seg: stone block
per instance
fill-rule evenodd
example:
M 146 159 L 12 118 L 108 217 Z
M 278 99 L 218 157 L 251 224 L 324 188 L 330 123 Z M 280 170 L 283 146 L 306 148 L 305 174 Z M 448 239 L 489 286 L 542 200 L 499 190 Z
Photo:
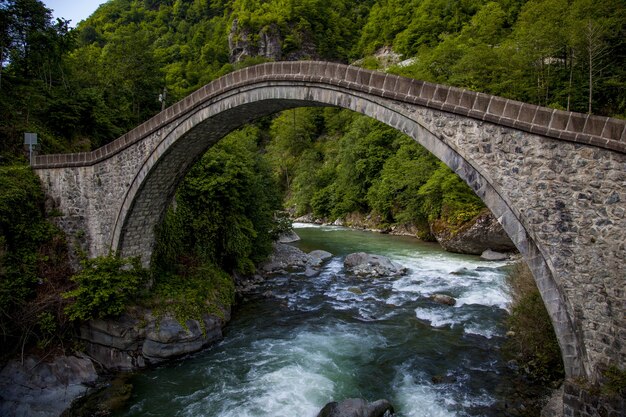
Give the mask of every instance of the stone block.
M 571 113 L 559 110 L 555 110 L 553 114 L 551 123 L 550 124 L 550 129 L 562 131 L 566 130 L 569 119 L 569 114 Z
M 432 100 L 435 101 L 442 103 L 445 103 L 448 95 L 449 90 L 448 87 L 441 85 L 437 85 L 437 86 L 433 94 L 433 96 Z
M 619 141 L 622 136 L 622 132 L 626 132 L 626 122 L 622 120 L 614 119 L 608 119 L 606 123 L 603 131 L 602 136 L 612 140 L 617 140 Z
M 490 102 L 488 110 L 487 109 L 488 113 L 499 116 L 499 117 L 503 115 L 508 100 L 498 97 L 493 97 Z
M 428 82 L 424 82 L 421 90 L 420 97 L 426 100 L 431 101 L 434 96 L 435 90 L 437 86 L 434 84 Z
M 461 102 L 461 98 L 463 93 L 463 90 L 453 87 L 448 87 L 448 93 L 445 99 L 446 104 L 452 107 L 453 108 L 459 106 Z
M 465 109 L 469 110 L 473 109 L 474 103 L 476 99 L 477 95 L 476 93 L 468 90 L 463 90 L 463 92 L 459 106 L 464 108 Z
M 527 124 L 532 124 L 536 113 L 538 108 L 537 106 L 531 104 L 523 103 L 517 120 L 522 123 Z M 519 124 L 513 124 L 516 126 Z
M 567 126 L 567 130 L 570 131 L 579 133 L 583 131 L 585 124 L 587 116 L 582 114 L 576 113 L 570 113 L 569 121 Z
M 492 97 L 488 95 L 480 93 L 477 93 L 475 103 L 474 101 L 473 111 L 479 112 L 482 113 L 486 113 L 490 102 Z
M 595 136 L 601 136 L 605 126 L 608 119 L 609 118 L 597 116 L 588 116 L 587 121 L 585 125 L 583 133 Z
M 534 120 L 533 118 L 532 124 L 534 125 L 548 128 L 550 126 L 552 115 L 554 111 L 553 109 L 544 108 L 542 107 L 538 107 L 535 113 Z

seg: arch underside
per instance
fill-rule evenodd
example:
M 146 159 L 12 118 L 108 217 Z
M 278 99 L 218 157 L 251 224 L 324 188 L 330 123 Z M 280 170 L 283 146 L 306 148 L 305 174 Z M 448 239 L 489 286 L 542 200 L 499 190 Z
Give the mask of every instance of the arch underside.
M 525 259 L 533 273 L 553 323 L 561 349 L 567 376 L 583 376 L 589 373 L 583 366 L 584 346 L 574 324 L 564 292 L 555 280 L 556 273 L 548 258 L 533 238 L 531 229 L 518 210 L 513 209 L 503 192 L 497 188 L 488 171 L 474 162 L 466 149 L 459 149 L 440 132 L 433 132 L 425 128 L 414 108 L 375 96 L 334 86 L 330 88 L 305 82 L 297 85 L 293 83 L 265 82 L 227 93 L 206 103 L 201 107 L 175 121 L 176 126 L 164 137 L 135 177 L 123 203 L 115 227 L 111 248 L 126 256 L 140 256 L 145 265 L 149 263 L 154 243 L 154 229 L 161 221 L 178 185 L 186 173 L 208 148 L 230 132 L 260 117 L 295 107 L 334 106 L 348 109 L 367 115 L 403 132 L 417 141 L 458 174 L 476 192 L 498 219 Z

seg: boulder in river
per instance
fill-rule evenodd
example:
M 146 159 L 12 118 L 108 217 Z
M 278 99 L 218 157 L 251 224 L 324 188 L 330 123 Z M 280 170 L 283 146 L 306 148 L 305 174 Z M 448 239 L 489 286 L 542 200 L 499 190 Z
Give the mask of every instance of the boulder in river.
M 358 252 L 347 255 L 344 261 L 344 266 L 348 272 L 354 275 L 364 277 L 400 276 L 407 273 L 407 268 L 406 268 L 399 264 L 382 255 L 369 254 L 362 252 Z
M 451 306 L 455 306 L 456 302 L 455 298 L 452 297 L 444 294 L 431 294 L 430 299 L 440 304 Z
M 307 254 L 296 247 L 286 244 L 276 243 L 274 246 L 274 251 L 266 261 L 260 265 L 259 269 L 263 274 L 268 275 L 280 273 L 295 272 L 304 272 L 306 276 L 313 276 L 317 274 L 323 262 L 332 257 L 330 253 L 325 251 L 317 250 Z
M 389 416 L 394 413 L 394 409 L 390 402 L 384 399 L 375 401 L 370 403 L 365 400 L 356 398 L 352 398 L 339 402 L 331 402 L 325 405 L 316 417 L 378 417 Z
M 309 251 L 309 255 L 314 258 L 316 258 L 323 262 L 328 260 L 332 258 L 333 255 L 329 252 L 322 250 L 314 250 L 310 252 Z

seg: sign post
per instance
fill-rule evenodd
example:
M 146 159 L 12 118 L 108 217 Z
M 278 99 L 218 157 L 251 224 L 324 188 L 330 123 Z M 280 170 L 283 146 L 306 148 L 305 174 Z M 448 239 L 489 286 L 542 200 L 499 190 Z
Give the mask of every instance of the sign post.
M 37 145 L 37 134 L 35 133 L 25 133 L 24 136 L 24 144 L 29 146 L 29 157 L 30 163 L 32 166 L 33 149 L 33 145 Z

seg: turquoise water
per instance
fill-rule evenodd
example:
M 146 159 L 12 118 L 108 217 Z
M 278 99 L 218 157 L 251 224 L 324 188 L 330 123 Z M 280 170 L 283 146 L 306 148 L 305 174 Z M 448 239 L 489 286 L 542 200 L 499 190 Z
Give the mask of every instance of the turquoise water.
M 438 245 L 422 243 L 413 239 L 337 228 L 296 225 L 302 240 L 296 244 L 304 250 L 323 249 L 335 254 L 318 276 L 311 278 L 296 274 L 277 276 L 267 280 L 247 302 L 237 308 L 221 342 L 205 351 L 167 365 L 139 373 L 131 379 L 134 389 L 131 404 L 118 416 L 274 416 L 314 417 L 328 401 L 360 396 L 369 400 L 384 398 L 392 401 L 399 417 L 479 416 L 505 416 L 501 396 L 510 386 L 510 373 L 499 353 L 504 330 L 501 325 L 508 300 L 504 287 L 504 263 L 483 262 L 477 257 L 452 254 L 442 251 Z M 343 272 L 343 256 L 357 250 L 385 255 L 411 269 L 407 276 L 371 280 L 346 276 Z M 455 296 L 457 303 L 454 307 L 438 305 L 428 298 L 434 292 Z

